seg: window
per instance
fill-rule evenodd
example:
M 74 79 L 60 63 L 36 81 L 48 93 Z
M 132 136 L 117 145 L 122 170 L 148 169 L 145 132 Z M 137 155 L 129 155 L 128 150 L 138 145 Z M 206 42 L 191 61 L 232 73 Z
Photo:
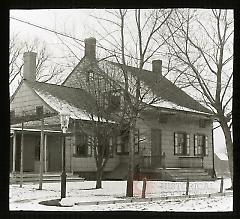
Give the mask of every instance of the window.
M 116 141 L 116 147 L 117 145 L 116 149 L 118 154 L 128 154 L 129 150 L 128 149 L 128 136 L 124 136 L 120 135 L 122 136 L 117 136 Z
M 174 154 L 177 155 L 189 155 L 190 153 L 190 138 L 189 134 L 188 134 L 181 132 L 176 132 L 178 133 L 174 133 Z
M 43 106 L 36 106 L 36 113 L 38 117 L 41 117 L 43 114 Z
M 128 154 L 129 152 L 129 134 L 124 134 L 126 135 L 117 136 L 116 139 L 116 152 L 119 154 Z M 134 137 L 134 151 L 135 153 L 139 153 L 139 131 L 140 130 L 136 129 Z
M 113 157 L 113 137 L 110 137 L 106 142 L 103 137 L 99 142 L 99 145 L 98 146 L 101 151 L 103 149 L 100 147 L 104 147 L 103 156 L 106 157 L 109 153 L 109 157 Z M 107 146 L 105 148 L 104 145 L 105 145 Z M 107 145 L 105 144 L 109 144 Z
M 93 70 L 88 70 L 86 73 L 86 81 L 87 83 L 93 80 L 94 80 L 94 74 Z
M 109 93 L 107 99 L 107 109 L 110 111 L 114 111 L 118 110 L 121 104 L 121 98 L 120 94 L 116 92 L 111 92 L 113 93 Z
M 202 134 L 198 134 L 194 135 L 194 155 L 199 156 L 207 156 L 208 154 L 208 140 L 207 136 L 206 136 Z
M 92 154 L 92 150 L 93 138 L 92 136 L 88 136 L 85 134 L 78 134 L 77 136 L 76 134 L 75 145 L 76 143 L 76 148 L 75 155 L 80 157 L 84 157 L 91 156 Z

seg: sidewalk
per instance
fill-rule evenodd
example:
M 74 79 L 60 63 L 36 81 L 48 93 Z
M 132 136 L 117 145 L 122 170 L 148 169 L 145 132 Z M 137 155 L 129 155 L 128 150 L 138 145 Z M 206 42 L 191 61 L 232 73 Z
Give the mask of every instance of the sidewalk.
M 126 203 L 143 203 L 145 202 L 150 204 L 156 201 L 164 200 L 163 201 L 178 199 L 188 200 L 200 197 L 211 197 L 226 196 L 231 197 L 234 192 L 225 189 L 230 187 L 230 179 L 225 179 L 224 184 L 223 193 L 219 193 L 220 181 L 204 182 L 190 182 L 189 189 L 189 195 L 186 196 L 186 182 L 151 181 L 147 182 L 146 194 L 146 198 L 142 200 L 142 181 L 134 181 L 134 198 L 126 198 L 126 181 L 103 181 L 102 189 L 95 189 L 95 181 L 67 182 L 67 189 L 66 198 L 60 200 L 60 192 L 61 188 L 60 183 L 43 183 L 43 190 L 38 190 L 38 184 L 24 184 L 22 188 L 17 185 L 10 185 L 10 198 L 9 196 L 10 209 L 26 209 L 33 210 L 37 208 L 41 209 L 45 206 L 49 210 L 56 208 L 57 205 L 59 209 L 64 209 L 64 207 L 78 206 L 80 207 L 85 205 L 87 210 L 90 206 L 105 205 L 122 203 L 123 206 Z
M 73 206 L 74 205 L 91 205 L 110 204 L 124 203 L 143 202 L 149 202 L 161 200 L 181 199 L 185 199 L 203 197 L 208 197 L 227 196 L 232 196 L 234 192 L 230 191 L 228 192 L 221 193 L 203 194 L 192 195 L 172 196 L 153 197 L 151 198 L 135 198 L 137 197 L 129 198 L 125 197 L 127 198 L 118 199 L 114 198 L 111 200 L 103 200 L 99 198 L 99 200 L 93 201 L 87 201 L 71 200 L 71 198 L 63 198 L 61 201 L 59 198 L 57 203 L 56 201 L 56 206 L 69 207 Z M 45 205 L 48 205 L 48 201 L 44 202 Z M 54 201 L 52 199 L 50 204 L 52 205 L 52 201 Z

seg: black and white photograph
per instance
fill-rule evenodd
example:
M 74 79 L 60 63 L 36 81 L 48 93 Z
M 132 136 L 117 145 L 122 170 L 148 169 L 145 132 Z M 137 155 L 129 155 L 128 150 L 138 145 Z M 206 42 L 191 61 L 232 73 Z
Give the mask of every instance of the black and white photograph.
M 10 121 L 9 196 L 9 211 L 119 211 L 188 212 L 233 212 L 233 143 L 232 124 L 234 13 L 233 9 L 181 8 L 157 8 L 139 9 L 125 9 L 83 9 L 10 9 L 9 14 L 9 77 Z

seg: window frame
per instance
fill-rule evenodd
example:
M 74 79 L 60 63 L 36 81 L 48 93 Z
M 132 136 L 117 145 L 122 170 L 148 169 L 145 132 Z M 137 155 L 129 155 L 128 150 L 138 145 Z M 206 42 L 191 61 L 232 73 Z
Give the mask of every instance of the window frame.
M 120 135 L 116 136 L 116 154 L 121 155 L 128 155 L 129 153 L 128 138 L 130 137 L 126 136 L 123 136 Z M 139 154 L 140 150 L 139 141 L 140 143 L 140 133 L 139 129 L 137 129 L 135 130 L 134 139 L 134 154 Z M 121 138 L 120 143 L 118 143 L 118 138 Z M 126 151 L 126 148 L 128 148 L 128 151 Z M 120 148 L 120 151 L 117 150 Z M 137 135 L 137 139 L 136 137 Z
M 85 133 L 77 133 L 75 136 L 75 146 L 74 157 L 92 157 L 92 143 L 93 145 L 92 140 L 93 136 L 92 135 L 88 135 Z M 78 151 L 78 147 L 80 147 L 80 145 L 78 144 L 82 144 L 83 146 L 81 147 L 85 147 L 85 152 L 84 154 L 80 154 L 76 151 Z M 82 142 L 80 143 L 77 144 L 77 140 L 76 138 L 80 136 L 84 138 L 83 144 Z
M 208 156 L 209 154 L 208 140 L 208 136 L 205 134 L 201 133 L 197 133 L 195 134 L 194 135 L 194 156 L 203 156 L 201 157 Z M 204 137 L 203 138 L 203 144 L 201 149 L 202 151 L 202 153 L 200 153 L 198 152 L 199 146 L 197 142 L 198 142 L 198 136 Z
M 176 131 L 178 132 L 174 132 L 174 155 L 181 156 L 190 156 L 190 135 L 186 132 L 180 131 Z M 178 136 L 179 134 L 183 135 L 183 137 L 184 141 L 181 149 L 177 148 L 180 146 L 177 146 L 178 140 L 179 140 Z
M 112 91 L 108 92 L 106 104 L 106 108 L 107 110 L 112 112 L 119 111 L 121 107 L 121 93 L 115 91 Z M 116 99 L 115 101 L 113 100 Z

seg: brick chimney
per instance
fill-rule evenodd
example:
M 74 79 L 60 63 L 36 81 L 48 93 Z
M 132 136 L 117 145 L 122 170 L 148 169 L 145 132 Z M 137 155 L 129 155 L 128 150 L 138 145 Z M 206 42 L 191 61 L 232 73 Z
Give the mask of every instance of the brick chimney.
M 161 77 L 162 75 L 162 60 L 153 60 L 152 63 L 152 72 L 154 72 L 158 75 L 157 76 Z
M 31 81 L 35 81 L 36 79 L 36 59 L 37 53 L 33 52 L 25 52 L 23 56 L 24 62 L 24 68 L 23 75 L 23 79 Z
M 91 59 L 94 60 L 96 59 L 96 39 L 92 37 L 91 37 L 89 38 L 88 38 L 84 40 L 85 44 L 85 56 L 86 56 Z

